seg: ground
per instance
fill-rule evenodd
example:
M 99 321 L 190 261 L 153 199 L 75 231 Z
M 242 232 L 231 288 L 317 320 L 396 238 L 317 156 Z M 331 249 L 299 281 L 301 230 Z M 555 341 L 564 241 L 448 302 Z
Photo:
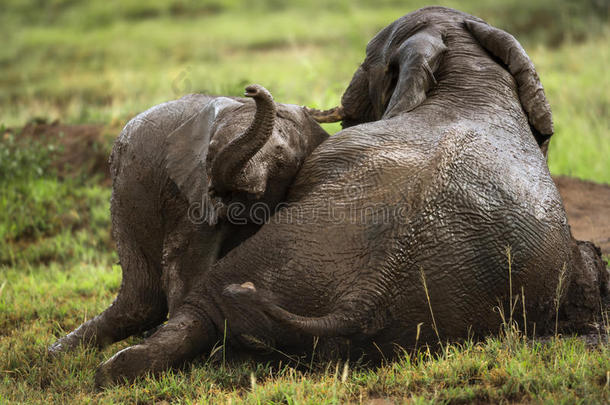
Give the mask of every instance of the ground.
M 94 368 L 116 351 L 141 339 L 137 336 L 101 351 L 81 349 L 54 359 L 46 354 L 47 345 L 106 307 L 118 292 L 120 273 L 114 243 L 110 235 L 108 157 L 113 140 L 129 118 L 151 106 L 196 91 L 239 96 L 247 84 L 257 82 L 270 89 L 277 100 L 328 109 L 336 104 L 363 55 L 366 42 L 382 27 L 407 12 L 428 3 L 422 0 L 334 0 L 253 1 L 129 0 L 72 1 L 4 0 L 0 6 L 0 70 L 0 336 L 0 403 L 349 403 L 497 403 L 501 402 L 610 403 L 610 326 L 607 315 L 601 323 L 597 340 L 560 336 L 542 340 L 506 325 L 497 335 L 479 343 L 445 344 L 435 354 L 425 351 L 376 368 L 367 368 L 353 360 L 349 363 L 301 362 L 286 357 L 280 364 L 232 359 L 220 341 L 213 357 L 204 356 L 185 368 L 138 380 L 135 384 L 96 392 L 93 387 Z M 465 10 L 515 34 L 535 62 L 553 111 L 556 131 L 549 154 L 549 166 L 562 195 L 575 236 L 592 240 L 609 254 L 610 188 L 610 139 L 610 96 L 609 89 L 610 37 L 607 2 L 597 0 L 551 0 L 459 1 L 435 2 Z M 338 125 L 328 125 L 329 132 L 337 131 Z
M 601 248 L 603 255 L 610 255 L 610 186 L 563 176 L 559 176 L 554 178 L 563 200 L 573 235 L 576 239 L 592 241 Z

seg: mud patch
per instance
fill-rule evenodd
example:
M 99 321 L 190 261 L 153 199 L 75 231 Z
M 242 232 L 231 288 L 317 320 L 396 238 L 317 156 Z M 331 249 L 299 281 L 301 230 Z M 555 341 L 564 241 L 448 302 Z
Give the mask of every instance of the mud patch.
M 610 255 L 610 186 L 568 177 L 560 176 L 554 178 L 556 184 L 562 197 L 572 232 L 575 238 L 581 240 L 588 240 L 600 247 L 603 255 Z

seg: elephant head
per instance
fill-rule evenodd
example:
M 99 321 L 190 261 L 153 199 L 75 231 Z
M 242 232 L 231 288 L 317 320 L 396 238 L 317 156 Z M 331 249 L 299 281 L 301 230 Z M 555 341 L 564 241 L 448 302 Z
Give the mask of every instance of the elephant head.
M 215 98 L 184 124 L 168 136 L 167 168 L 169 176 L 186 196 L 191 204 L 200 203 L 205 207 L 206 222 L 214 224 L 223 211 L 224 204 L 220 203 L 219 199 L 226 204 L 237 201 L 248 203 L 263 200 L 271 209 L 281 201 L 291 181 L 305 158 L 315 147 L 329 136 L 311 116 L 305 108 L 295 105 L 275 103 L 269 91 L 257 84 L 246 87 L 245 96 L 254 99 L 254 104 L 247 99 Z
M 458 58 L 443 59 L 450 45 L 453 55 L 458 51 L 465 55 L 471 54 L 481 46 L 494 57 L 512 76 L 516 83 L 517 95 L 529 120 L 530 127 L 545 155 L 553 129 L 551 111 L 542 86 L 532 62 L 521 45 L 512 35 L 491 26 L 477 18 L 461 12 L 440 7 L 428 7 L 402 17 L 379 32 L 367 45 L 365 59 L 357 70 L 342 97 L 342 105 L 326 111 L 312 110 L 313 115 L 321 122 L 332 122 L 341 120 L 344 128 L 367 122 L 390 118 L 402 113 L 412 111 L 426 100 L 428 92 L 434 87 L 443 86 L 445 81 L 460 80 L 465 84 L 476 83 L 477 78 L 469 77 L 472 71 L 461 69 L 460 63 L 454 63 Z M 476 41 L 463 41 L 467 37 L 473 36 Z M 456 24 L 463 28 L 456 31 Z M 489 77 L 485 80 L 502 79 Z
M 251 123 L 245 131 L 233 139 L 214 156 L 209 175 L 211 186 L 215 191 L 222 194 L 232 190 L 241 190 L 257 196 L 261 196 L 266 186 L 264 176 L 250 176 L 246 173 L 247 165 L 252 158 L 265 144 L 273 134 L 276 118 L 276 108 L 272 97 L 268 90 L 258 84 L 246 87 L 245 96 L 253 98 L 256 104 L 256 111 Z M 250 177 L 245 182 L 241 177 Z

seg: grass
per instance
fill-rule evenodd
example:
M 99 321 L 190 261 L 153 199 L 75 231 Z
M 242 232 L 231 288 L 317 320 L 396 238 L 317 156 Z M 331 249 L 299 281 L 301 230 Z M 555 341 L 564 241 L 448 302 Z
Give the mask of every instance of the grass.
M 109 305 L 119 289 L 121 274 L 110 232 L 109 187 L 77 166 L 67 176 L 52 169 L 62 144 L 40 143 L 3 128 L 18 127 L 35 118 L 72 123 L 104 123 L 117 131 L 133 115 L 155 104 L 189 93 L 203 91 L 238 96 L 246 83 L 259 82 L 270 89 L 277 100 L 325 108 L 335 105 L 364 53 L 365 44 L 381 27 L 426 2 L 415 0 L 347 1 L 293 0 L 290 4 L 275 0 L 145 1 L 4 0 L 0 6 L 0 34 L 4 40 L 0 52 L 0 249 L 0 403 L 165 403 L 363 403 L 378 398 L 417 403 L 524 402 L 569 403 L 607 403 L 610 399 L 610 354 L 608 344 L 590 348 L 577 338 L 529 340 L 512 327 L 512 315 L 499 335 L 478 343 L 444 344 L 438 353 L 427 350 L 372 369 L 356 364 L 307 361 L 309 368 L 253 361 L 237 361 L 218 356 L 203 357 L 183 370 L 169 371 L 156 378 L 143 378 L 131 386 L 120 386 L 97 393 L 92 387 L 95 366 L 121 348 L 139 341 L 136 337 L 101 351 L 81 350 L 54 358 L 48 357 L 45 347 Z M 609 94 L 607 90 L 610 41 L 607 5 L 595 0 L 577 2 L 508 0 L 504 2 L 467 0 L 439 2 L 470 12 L 517 35 L 535 62 L 554 111 L 556 133 L 550 147 L 550 171 L 610 183 Z M 109 150 L 106 142 L 98 150 Z
M 98 392 L 93 389 L 93 373 L 97 365 L 116 351 L 139 340 L 134 338 L 101 351 L 83 349 L 55 358 L 49 357 L 44 348 L 57 336 L 70 330 L 104 308 L 118 291 L 120 275 L 118 266 L 112 264 L 113 257 L 92 253 L 77 260 L 4 269 L 1 296 L 0 374 L 0 402 L 21 403 L 77 403 L 93 401 L 103 403 L 157 403 L 164 401 L 187 403 L 357 403 L 376 398 L 427 403 L 446 401 L 453 403 L 485 402 L 496 403 L 503 401 L 561 403 L 604 403 L 610 399 L 610 346 L 588 347 L 578 338 L 552 339 L 548 341 L 530 340 L 513 330 L 478 343 L 446 344 L 438 354 L 425 349 L 414 356 L 403 356 L 395 361 L 373 369 L 341 363 L 312 362 L 311 370 L 301 371 L 291 366 L 251 361 L 226 361 L 218 356 L 209 361 L 203 357 L 183 370 L 166 372 L 157 378 L 145 377 L 130 386 L 121 386 Z
M 594 348 L 588 347 L 578 338 L 554 339 L 547 342 L 527 340 L 516 334 L 493 338 L 477 343 L 449 344 L 438 354 L 425 349 L 415 356 L 404 356 L 396 361 L 372 369 L 341 363 L 313 363 L 312 370 L 300 371 L 290 366 L 249 361 L 229 362 L 201 359 L 183 370 L 166 372 L 156 378 L 146 377 L 127 387 L 121 386 L 98 392 L 94 391 L 92 384 L 94 367 L 117 350 L 137 340 L 131 339 L 100 352 L 82 349 L 54 359 L 48 356 L 44 347 L 53 341 L 53 335 L 69 330 L 104 307 L 118 290 L 119 269 L 100 263 L 76 263 L 65 269 L 57 265 L 30 268 L 25 271 L 7 271 L 3 296 L 3 314 L 11 314 L 2 322 L 0 348 L 5 355 L 0 359 L 0 399 L 6 402 L 39 402 L 76 403 L 92 401 L 103 403 L 158 403 L 162 401 L 186 403 L 357 403 L 376 398 L 427 403 L 446 401 L 453 403 L 487 402 L 496 403 L 503 401 L 561 403 L 603 403 L 610 399 L 610 346 L 604 345 Z

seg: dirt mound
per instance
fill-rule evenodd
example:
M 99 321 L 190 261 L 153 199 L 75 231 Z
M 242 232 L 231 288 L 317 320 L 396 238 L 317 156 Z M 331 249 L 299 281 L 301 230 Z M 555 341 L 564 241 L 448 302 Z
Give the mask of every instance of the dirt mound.
M 109 183 L 110 177 L 108 159 L 113 140 L 118 133 L 103 125 L 99 124 L 65 125 L 58 122 L 51 123 L 28 123 L 21 131 L 19 136 L 23 139 L 29 138 L 42 143 L 51 143 L 57 145 L 58 149 L 52 164 L 60 177 L 64 177 L 79 173 L 90 175 L 102 174 L 105 183 Z
M 554 178 L 563 199 L 569 222 L 573 234 L 576 239 L 591 241 L 600 247 L 604 255 L 610 255 L 610 186 L 568 177 L 559 176 Z
M 60 176 L 67 175 L 75 171 L 92 175 L 101 174 L 105 183 L 109 184 L 109 175 L 108 158 L 112 142 L 121 129 L 97 125 L 64 125 L 56 122 L 51 124 L 43 123 L 32 123 L 25 126 L 21 133 L 21 137 L 29 137 L 44 142 L 53 142 L 59 144 L 60 151 L 54 165 Z M 610 255 L 610 186 L 568 177 L 559 176 L 554 178 L 564 202 L 572 232 L 576 239 L 583 240 L 589 240 L 601 247 L 603 254 Z

